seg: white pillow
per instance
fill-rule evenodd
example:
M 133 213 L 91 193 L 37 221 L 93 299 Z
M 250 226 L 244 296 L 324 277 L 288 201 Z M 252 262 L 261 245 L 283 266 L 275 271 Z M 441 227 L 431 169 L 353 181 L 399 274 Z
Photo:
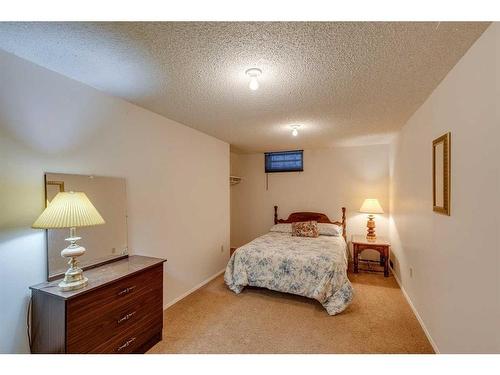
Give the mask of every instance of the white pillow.
M 336 225 L 337 224 L 323 223 L 317 223 L 318 227 L 319 235 L 332 236 L 341 236 L 342 234 L 342 226 Z
M 290 233 L 292 233 L 292 225 L 287 223 L 281 223 L 279 224 L 275 224 L 272 228 L 271 226 L 270 232 Z

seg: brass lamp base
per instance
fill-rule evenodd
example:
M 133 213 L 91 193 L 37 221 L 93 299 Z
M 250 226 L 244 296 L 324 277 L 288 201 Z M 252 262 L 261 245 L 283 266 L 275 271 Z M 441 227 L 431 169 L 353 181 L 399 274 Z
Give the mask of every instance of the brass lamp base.
M 376 241 L 375 226 L 374 216 L 373 215 L 369 215 L 368 217 L 367 226 L 367 232 L 366 239 L 369 241 Z

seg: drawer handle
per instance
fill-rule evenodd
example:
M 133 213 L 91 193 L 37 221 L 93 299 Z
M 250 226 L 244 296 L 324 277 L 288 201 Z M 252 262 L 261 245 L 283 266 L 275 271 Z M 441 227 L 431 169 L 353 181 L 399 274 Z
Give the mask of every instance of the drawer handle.
M 136 314 L 136 311 L 134 311 L 132 312 L 127 314 L 120 318 L 117 322 L 119 324 L 123 323 L 125 321 L 129 320 L 132 316 Z
M 123 344 L 117 348 L 117 351 L 120 351 L 126 348 L 136 340 L 136 337 L 132 337 Z
M 118 296 L 121 296 L 129 293 L 133 291 L 136 287 L 137 286 L 130 286 L 132 287 L 128 287 L 122 290 L 118 293 Z

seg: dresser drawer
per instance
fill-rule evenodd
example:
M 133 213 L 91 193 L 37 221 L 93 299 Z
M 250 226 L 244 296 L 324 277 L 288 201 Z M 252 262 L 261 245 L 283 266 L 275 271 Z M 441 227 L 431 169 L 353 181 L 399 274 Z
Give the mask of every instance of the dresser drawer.
M 160 265 L 116 282 L 68 302 L 67 311 L 67 353 L 84 353 L 101 352 L 103 346 L 111 339 L 115 345 L 114 338 L 121 337 L 132 332 L 136 336 L 133 330 L 153 320 L 162 323 L 162 300 L 163 266 Z M 133 340 L 140 342 L 139 337 Z
M 126 331 L 137 328 L 151 320 L 162 322 L 163 315 L 162 300 L 162 289 L 157 289 L 137 297 L 130 303 L 113 308 L 105 312 L 103 316 L 97 316 L 91 320 L 68 325 L 67 353 L 90 353 L 95 352 L 96 348 L 115 337 L 120 335 Z
M 163 322 L 162 311 L 160 310 L 159 314 L 149 316 L 148 319 L 143 319 L 114 337 L 89 352 L 96 354 L 102 353 L 121 354 L 127 354 L 137 352 L 137 349 L 142 347 L 150 338 L 155 336 L 155 334 L 159 334 L 161 340 L 162 324 Z
M 102 315 L 102 310 L 106 310 L 113 306 L 124 305 L 145 294 L 151 291 L 162 287 L 163 266 L 161 265 L 149 269 L 112 283 L 74 299 L 68 300 L 67 314 L 68 324 L 81 320 L 94 319 Z

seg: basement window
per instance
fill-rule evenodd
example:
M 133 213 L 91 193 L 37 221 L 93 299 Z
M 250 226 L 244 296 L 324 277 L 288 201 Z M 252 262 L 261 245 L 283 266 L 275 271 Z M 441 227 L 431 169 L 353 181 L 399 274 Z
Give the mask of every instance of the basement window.
M 265 153 L 265 173 L 284 172 L 292 172 L 303 171 L 303 150 L 296 150 L 292 151 L 272 152 Z

